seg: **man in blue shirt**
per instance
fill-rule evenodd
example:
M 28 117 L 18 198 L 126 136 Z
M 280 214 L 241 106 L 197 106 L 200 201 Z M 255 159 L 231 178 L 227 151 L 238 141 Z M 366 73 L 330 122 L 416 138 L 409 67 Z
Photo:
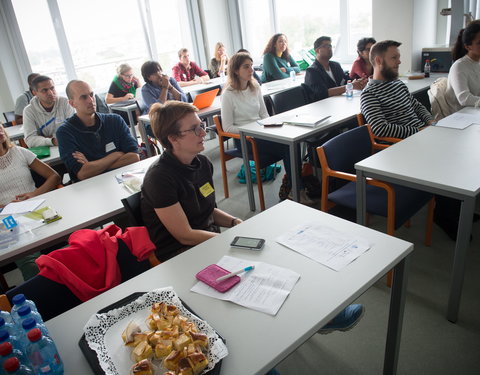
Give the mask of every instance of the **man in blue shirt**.
M 88 83 L 74 79 L 67 84 L 66 91 L 70 105 L 76 110 L 76 114 L 66 120 L 57 131 L 57 136 L 61 158 L 74 180 L 83 180 L 120 167 L 139 161 L 137 141 L 131 135 L 128 127 L 120 115 L 96 113 L 96 103 L 94 94 Z

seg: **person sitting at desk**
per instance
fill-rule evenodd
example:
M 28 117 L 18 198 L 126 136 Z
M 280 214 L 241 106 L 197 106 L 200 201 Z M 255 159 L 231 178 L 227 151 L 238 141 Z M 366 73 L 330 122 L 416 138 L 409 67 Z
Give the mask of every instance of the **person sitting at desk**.
M 27 149 L 13 145 L 0 122 L 0 209 L 11 202 L 19 202 L 39 195 L 54 189 L 60 184 L 60 176 L 49 166 L 38 159 L 34 153 Z M 25 257 L 15 262 L 22 273 L 24 280 L 28 280 L 39 272 L 34 260 L 41 254 L 37 253 Z M 44 178 L 44 182 L 37 188 L 32 175 L 32 171 Z
M 300 69 L 295 61 L 289 52 L 288 47 L 287 39 L 285 35 L 280 33 L 272 36 L 268 42 L 264 50 L 263 61 L 263 65 L 262 82 L 268 82 L 282 79 L 290 77 L 290 72 L 300 73 Z
M 27 78 L 29 89 L 16 98 L 14 113 L 15 115 L 15 124 L 19 125 L 23 124 L 23 111 L 25 107 L 29 104 L 31 100 L 34 96 L 32 82 L 32 81 L 41 74 L 36 73 L 31 73 Z
M 237 53 L 230 60 L 228 68 L 228 81 L 222 93 L 221 109 L 222 123 L 224 131 L 239 134 L 239 126 L 265 118 L 269 116 L 265 104 L 261 90 L 257 82 L 253 77 L 253 61 L 250 55 L 246 53 Z M 260 154 L 271 156 L 279 160 L 283 159 L 286 173 L 290 173 L 291 169 L 289 149 L 288 145 L 283 144 L 260 139 L 256 139 L 257 146 Z M 301 189 L 300 194 L 300 202 L 306 204 L 313 204 L 306 194 L 305 189 Z M 235 147 L 241 149 L 240 139 L 234 139 Z
M 74 114 L 74 110 L 68 103 L 67 98 L 57 96 L 54 84 L 52 79 L 46 76 L 40 75 L 32 81 L 33 92 L 35 96 L 27 107 L 23 110 L 23 118 L 25 141 L 28 147 L 49 146 L 57 146 L 56 132 L 63 121 Z
M 221 42 L 217 42 L 215 46 L 214 53 L 214 57 L 211 59 L 209 67 L 211 76 L 212 78 L 219 77 L 226 74 L 226 70 L 228 63 L 228 56 L 226 52 L 225 46 Z
M 128 64 L 120 64 L 117 69 L 117 74 L 114 78 L 111 84 L 107 94 L 105 100 L 107 104 L 111 104 L 124 101 L 135 98 L 137 89 L 142 86 L 138 78 L 134 76 L 132 67 Z
M 208 82 L 210 78 L 207 73 L 203 70 L 194 62 L 190 60 L 189 53 L 188 49 L 183 48 L 178 51 L 179 62 L 172 68 L 174 77 L 181 87 L 184 87 Z
M 370 52 L 370 60 L 374 68 L 373 78 L 368 84 L 361 94 L 361 111 L 374 134 L 379 137 L 405 138 L 417 132 L 426 126 L 433 123 L 433 117 L 426 108 L 411 95 L 407 87 L 398 77 L 398 71 L 400 63 L 400 52 L 398 48 L 402 43 L 390 40 L 374 43 Z
M 156 246 L 156 256 L 161 261 L 165 261 L 200 243 L 219 234 L 219 226 L 232 227 L 243 221 L 217 208 L 212 174 L 213 166 L 207 158 L 199 153 L 204 150 L 205 125 L 197 115 L 198 109 L 191 104 L 177 101 L 168 101 L 164 104 L 156 103 L 152 105 L 149 114 L 154 134 L 160 141 L 165 150 L 156 162 L 151 165 L 146 174 L 142 185 L 141 202 L 142 215 L 152 241 Z
M 358 41 L 357 46 L 357 50 L 358 56 L 353 64 L 349 75 L 352 80 L 360 78 L 367 78 L 373 76 L 373 67 L 370 61 L 369 57 L 371 46 L 377 42 L 374 38 L 363 38 Z
M 106 171 L 118 168 L 139 161 L 138 146 L 136 141 L 131 135 L 129 128 L 121 117 L 115 114 L 96 113 L 96 103 L 93 91 L 87 83 L 79 80 L 73 80 L 68 83 L 66 90 L 70 105 L 75 108 L 77 113 L 66 120 L 58 130 L 57 135 L 59 143 L 59 150 L 60 156 L 74 180 L 83 180 L 100 174 Z
M 159 63 L 155 61 L 147 61 L 142 65 L 141 70 L 142 76 L 146 83 L 141 89 L 142 95 L 142 99 L 146 108 L 147 113 L 153 103 L 163 103 L 167 100 L 174 100 L 187 102 L 187 97 L 175 79 L 163 73 L 162 69 Z
M 322 36 L 315 40 L 314 45 L 316 59 L 312 65 L 306 70 L 305 83 L 310 101 L 313 102 L 333 96 L 342 95 L 346 90 L 346 84 L 349 79 L 349 77 L 343 70 L 339 63 L 330 60 L 333 54 L 332 49 L 331 38 L 327 36 Z M 353 88 L 357 90 L 362 90 L 365 86 L 367 82 L 367 78 L 363 78 L 356 80 L 352 80 Z
M 258 74 L 257 74 L 255 70 L 254 69 L 253 76 L 260 86 L 262 85 L 262 81 Z M 250 52 L 246 49 L 242 49 L 244 48 L 237 50 L 237 53 L 248 53 L 246 54 L 251 55 Z
M 472 22 L 465 28 L 460 31 L 452 51 L 453 58 L 454 62 L 449 71 L 447 88 L 446 93 L 446 100 L 450 107 L 450 113 L 445 114 L 454 113 L 464 107 L 480 107 L 480 20 Z

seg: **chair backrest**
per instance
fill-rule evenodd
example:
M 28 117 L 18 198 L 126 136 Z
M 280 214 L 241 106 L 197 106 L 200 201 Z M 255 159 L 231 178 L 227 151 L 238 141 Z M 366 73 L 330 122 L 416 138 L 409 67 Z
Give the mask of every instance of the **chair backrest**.
M 297 86 L 292 88 L 275 94 L 271 94 L 270 97 L 272 101 L 274 113 L 277 114 L 308 104 L 308 101 L 304 90 L 302 86 Z
M 340 134 L 326 142 L 322 147 L 323 147 L 329 167 L 333 170 L 356 174 L 354 164 L 368 157 L 372 154 L 372 141 L 368 126 L 360 126 Z
M 14 111 L 9 111 L 7 112 L 3 112 L 3 115 L 7 123 L 10 122 L 14 122 L 15 120 L 15 115 Z
M 144 224 L 141 209 L 141 191 L 133 194 L 126 198 L 123 198 L 121 201 L 125 208 L 129 220 L 130 226 L 143 226 Z

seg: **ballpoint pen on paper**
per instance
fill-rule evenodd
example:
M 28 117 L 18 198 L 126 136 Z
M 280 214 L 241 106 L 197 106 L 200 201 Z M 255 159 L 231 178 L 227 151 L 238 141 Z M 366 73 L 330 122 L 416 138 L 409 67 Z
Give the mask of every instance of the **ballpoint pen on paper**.
M 227 279 L 237 275 L 243 272 L 245 272 L 253 270 L 255 267 L 256 266 L 252 265 L 236 271 L 223 276 L 216 279 L 217 282 L 219 282 Z

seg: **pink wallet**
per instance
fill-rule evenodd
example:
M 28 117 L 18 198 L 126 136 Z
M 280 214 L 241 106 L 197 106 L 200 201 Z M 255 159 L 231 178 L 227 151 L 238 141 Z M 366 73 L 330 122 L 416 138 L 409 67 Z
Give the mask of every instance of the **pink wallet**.
M 219 282 L 215 281 L 220 277 L 229 274 L 230 272 L 215 264 L 212 264 L 197 273 L 196 276 L 197 279 L 212 287 L 218 291 L 223 293 L 229 290 L 235 285 L 240 282 L 241 278 L 236 275 L 225 280 Z

